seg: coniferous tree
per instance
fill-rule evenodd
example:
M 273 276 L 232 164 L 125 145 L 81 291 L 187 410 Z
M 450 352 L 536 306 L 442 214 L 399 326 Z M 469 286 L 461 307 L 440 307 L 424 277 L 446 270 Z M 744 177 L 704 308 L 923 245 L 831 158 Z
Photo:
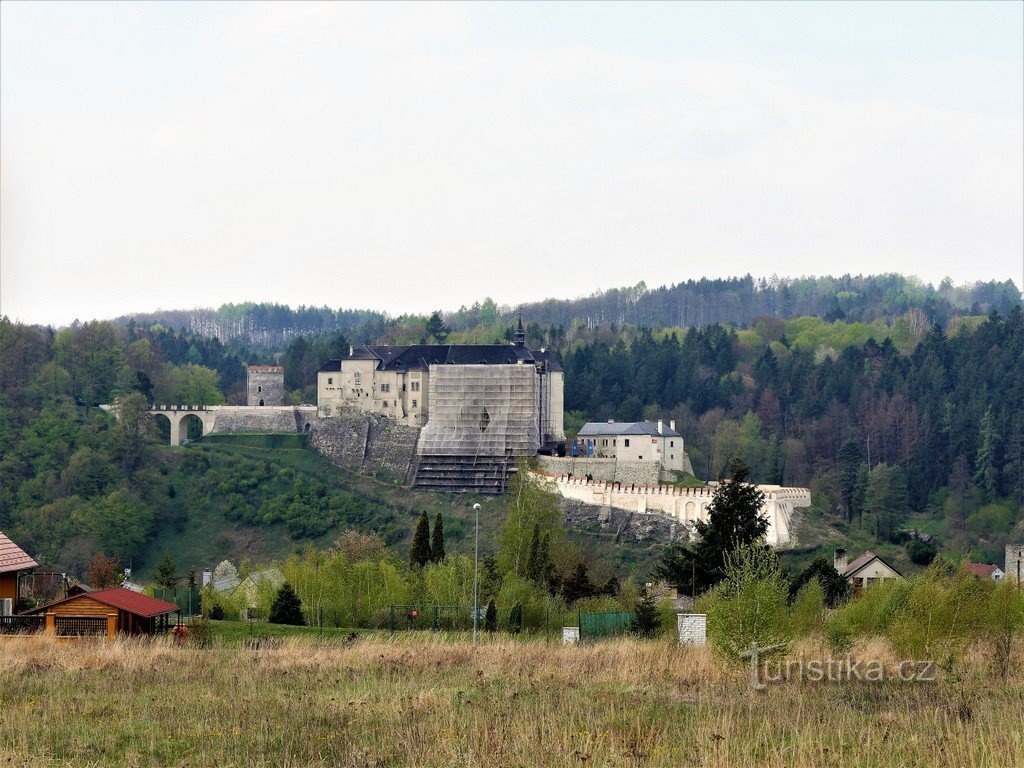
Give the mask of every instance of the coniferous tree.
M 997 454 L 1000 438 L 991 406 L 986 411 L 981 421 L 979 429 L 979 444 L 975 464 L 976 470 L 974 478 L 975 484 L 981 489 L 985 501 L 991 501 L 996 495 L 999 473 L 999 468 L 997 464 Z
M 580 562 L 575 568 L 570 576 L 564 583 L 562 588 L 563 594 L 567 603 L 572 603 L 582 598 L 594 596 L 594 589 L 587 572 L 587 568 L 585 562 Z
M 271 607 L 269 618 L 270 623 L 293 625 L 300 626 L 306 624 L 301 609 L 301 601 L 292 587 L 288 582 L 284 582 L 279 589 Z
M 438 512 L 436 516 L 433 530 L 431 534 L 430 548 L 431 554 L 431 561 L 436 562 L 441 562 L 446 557 L 443 524 L 442 513 Z
M 431 560 L 431 554 L 429 520 L 426 512 L 424 509 L 421 513 L 410 550 L 410 567 L 415 568 L 421 568 Z
M 846 516 L 847 522 L 852 522 L 856 511 L 857 490 L 859 469 L 861 464 L 864 460 L 864 452 L 859 442 L 855 440 L 848 440 L 840 448 L 837 461 L 838 481 L 839 488 L 846 510 Z
M 497 631 L 497 613 L 496 604 L 492 598 L 488 603 L 485 615 L 484 630 L 491 633 Z
M 845 601 L 849 592 L 849 583 L 836 570 L 833 564 L 828 562 L 826 558 L 818 556 L 791 582 L 789 592 L 791 601 L 803 587 L 813 579 L 817 579 L 821 587 L 825 605 L 829 608 L 835 608 Z
M 161 560 L 158 564 L 155 581 L 160 586 L 166 589 L 174 589 L 179 579 L 179 575 L 172 557 L 169 551 L 165 550 Z
M 428 338 L 433 338 L 438 344 L 443 344 L 451 330 L 445 324 L 439 311 L 434 311 L 426 323 L 425 332 Z
M 629 625 L 630 632 L 638 636 L 649 638 L 654 637 L 660 625 L 656 604 L 652 595 L 645 589 L 640 600 L 637 604 L 632 618 Z
M 509 632 L 513 634 L 519 634 L 522 629 L 522 606 L 520 603 L 516 603 L 511 610 L 509 618 Z

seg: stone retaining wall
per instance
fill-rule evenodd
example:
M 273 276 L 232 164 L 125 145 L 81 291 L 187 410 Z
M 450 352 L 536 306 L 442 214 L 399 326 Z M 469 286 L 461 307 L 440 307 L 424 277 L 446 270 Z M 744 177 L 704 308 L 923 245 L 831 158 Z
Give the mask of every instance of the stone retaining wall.
M 405 426 L 385 417 L 367 413 L 353 407 L 343 406 L 338 411 L 338 415 L 315 420 L 310 433 L 310 442 L 315 449 L 334 463 L 359 471 L 383 470 L 394 476 L 399 482 L 407 483 L 412 481 L 416 465 L 416 446 L 420 430 L 415 427 Z
M 227 406 L 211 409 L 215 418 L 210 434 L 225 433 L 250 432 L 266 433 L 271 432 L 303 432 L 307 423 L 311 425 L 316 421 L 316 408 L 311 406 L 280 406 L 248 407 L 244 406 L 234 407 Z

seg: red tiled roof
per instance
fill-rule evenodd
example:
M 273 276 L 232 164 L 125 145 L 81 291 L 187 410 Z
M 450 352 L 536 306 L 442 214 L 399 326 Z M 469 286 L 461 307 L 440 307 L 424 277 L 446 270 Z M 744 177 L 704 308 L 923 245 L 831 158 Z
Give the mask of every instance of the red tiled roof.
M 898 570 L 888 563 L 878 555 L 868 550 L 849 564 L 841 575 L 846 578 L 853 576 L 858 571 L 876 558 L 896 573 L 900 575 Z
M 990 579 L 998 566 L 993 564 L 965 563 L 964 567 L 968 570 L 981 578 Z
M 7 536 L 0 532 L 0 573 L 24 570 L 39 566 L 31 557 L 10 540 Z
M 70 600 L 84 598 L 93 600 L 143 618 L 147 618 L 179 610 L 179 606 L 172 603 L 154 598 L 120 587 L 116 587 L 98 591 L 74 595 L 34 609 L 28 613 L 38 613 L 46 610 L 53 606 L 64 603 Z

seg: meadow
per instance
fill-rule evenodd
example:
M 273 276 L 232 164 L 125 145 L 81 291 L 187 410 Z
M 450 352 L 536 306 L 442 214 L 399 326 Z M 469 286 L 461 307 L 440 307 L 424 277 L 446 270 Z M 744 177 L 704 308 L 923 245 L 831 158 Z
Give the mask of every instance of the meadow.
M 486 636 L 476 650 L 466 637 L 414 633 L 365 634 L 348 641 L 290 637 L 256 647 L 216 644 L 208 649 L 171 647 L 164 640 L 54 643 L 41 637 L 9 638 L 0 645 L 0 765 L 67 766 L 662 766 L 965 766 L 1019 765 L 1024 749 L 1024 680 L 1018 664 L 1007 679 L 996 676 L 987 647 L 974 644 L 955 663 L 940 661 L 932 682 L 815 682 L 792 680 L 752 689 L 747 668 L 718 656 L 709 648 L 680 647 L 668 641 L 617 640 L 574 647 L 502 635 Z M 885 641 L 875 638 L 853 644 L 853 659 L 880 660 L 891 674 L 898 660 Z M 827 651 L 820 641 L 802 641 L 792 651 L 808 658 L 823 658 Z

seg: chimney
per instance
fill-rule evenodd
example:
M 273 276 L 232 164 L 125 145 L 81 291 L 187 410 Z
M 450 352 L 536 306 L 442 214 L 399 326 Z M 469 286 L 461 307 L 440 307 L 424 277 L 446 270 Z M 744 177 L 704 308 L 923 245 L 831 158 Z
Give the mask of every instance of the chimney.
M 671 432 L 676 430 L 676 424 L 675 420 L 670 420 L 669 424 Z
M 657 423 L 657 431 L 659 435 L 665 434 L 664 433 L 663 426 L 663 422 L 660 418 Z
M 846 569 L 848 566 L 847 554 L 846 549 L 834 549 L 834 568 L 841 576 Z
M 352 345 L 350 345 L 349 352 L 349 357 L 352 357 L 354 354 L 354 346 Z

